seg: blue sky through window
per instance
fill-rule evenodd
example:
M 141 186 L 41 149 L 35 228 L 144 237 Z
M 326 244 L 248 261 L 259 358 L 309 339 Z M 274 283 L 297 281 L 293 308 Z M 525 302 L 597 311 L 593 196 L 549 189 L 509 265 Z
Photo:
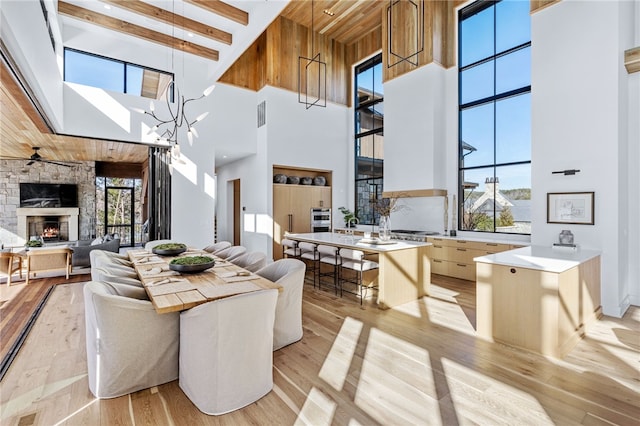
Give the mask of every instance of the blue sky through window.
M 460 105 L 495 97 L 531 85 L 531 47 L 525 47 L 503 56 L 494 56 L 530 41 L 530 25 L 529 2 L 514 0 L 504 0 L 463 20 L 461 24 L 460 47 L 460 68 L 480 61 L 487 60 L 460 73 Z M 474 152 L 465 151 L 463 167 L 491 166 L 491 170 L 480 169 L 484 173 L 492 173 L 486 177 L 493 176 L 493 165 L 531 160 L 531 118 L 530 93 L 528 92 L 462 109 L 460 115 L 460 139 L 475 148 Z M 508 182 L 509 188 L 530 188 L 530 170 L 521 176 L 511 175 L 507 180 L 498 174 L 503 189 Z M 482 186 L 485 179 L 477 173 L 464 172 L 476 178 L 483 178 L 475 182 Z

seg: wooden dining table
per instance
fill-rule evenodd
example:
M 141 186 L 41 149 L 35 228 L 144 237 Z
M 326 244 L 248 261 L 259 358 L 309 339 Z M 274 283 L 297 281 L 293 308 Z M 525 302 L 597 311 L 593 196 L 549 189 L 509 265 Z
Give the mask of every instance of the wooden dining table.
M 198 249 L 189 249 L 185 252 L 177 256 L 160 256 L 143 249 L 128 250 L 128 255 L 154 307 L 158 313 L 165 313 L 186 310 L 203 303 L 235 295 L 274 288 L 283 291 L 280 285 L 258 275 L 250 272 L 230 262 Z M 176 257 L 186 256 L 207 256 L 215 259 L 215 266 L 199 273 L 180 273 L 169 268 L 169 262 Z

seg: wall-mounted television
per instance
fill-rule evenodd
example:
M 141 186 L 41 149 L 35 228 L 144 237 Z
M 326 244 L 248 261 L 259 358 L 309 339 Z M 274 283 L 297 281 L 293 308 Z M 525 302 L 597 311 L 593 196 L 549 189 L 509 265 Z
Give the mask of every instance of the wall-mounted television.
M 39 183 L 20 183 L 20 207 L 50 208 L 65 207 L 78 207 L 78 189 L 76 184 L 61 184 Z

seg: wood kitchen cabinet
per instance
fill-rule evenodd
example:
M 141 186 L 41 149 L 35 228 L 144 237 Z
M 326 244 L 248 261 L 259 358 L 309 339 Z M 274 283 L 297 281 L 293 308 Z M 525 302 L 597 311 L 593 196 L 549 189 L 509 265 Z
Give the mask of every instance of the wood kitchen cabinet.
M 566 355 L 583 335 L 590 324 L 601 316 L 600 279 L 600 253 L 593 250 L 581 250 L 574 252 L 558 252 L 549 247 L 532 246 L 494 255 L 484 256 L 477 258 L 476 323 L 478 337 L 561 358 Z
M 427 241 L 433 243 L 429 248 L 429 256 L 431 260 L 431 272 L 436 274 L 448 276 L 471 281 L 476 281 L 476 266 L 473 259 L 476 257 L 500 252 L 509 250 L 513 247 L 508 244 L 448 238 L 428 237 Z
M 319 207 L 326 208 L 331 208 L 331 186 L 306 185 L 296 184 L 279 184 L 273 183 L 273 256 L 274 260 L 282 258 L 282 249 L 281 242 L 286 232 L 297 233 L 306 233 L 311 232 L 311 209 Z M 331 171 L 315 170 L 281 166 L 274 166 L 274 175 L 278 173 L 300 177 L 305 176 L 313 177 L 324 176 L 328 185 L 331 181 Z

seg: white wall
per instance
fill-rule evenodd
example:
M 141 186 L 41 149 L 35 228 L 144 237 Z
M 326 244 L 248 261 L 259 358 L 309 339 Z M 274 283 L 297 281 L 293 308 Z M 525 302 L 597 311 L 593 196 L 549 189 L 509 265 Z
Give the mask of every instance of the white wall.
M 440 65 L 433 63 L 384 83 L 385 136 L 384 155 L 385 159 L 384 174 L 384 191 L 402 191 L 416 189 L 441 189 L 446 185 L 445 162 L 446 154 L 445 145 L 447 131 L 445 117 L 445 71 Z
M 259 129 L 256 135 L 257 155 L 217 168 L 219 199 L 226 200 L 227 182 L 234 179 L 241 179 L 241 205 L 246 207 L 243 218 L 242 244 L 250 250 L 264 251 L 272 258 L 272 168 L 274 164 L 319 169 L 333 170 L 332 201 L 334 218 L 337 213 L 337 207 L 348 204 L 348 188 L 353 186 L 353 176 L 348 174 L 349 162 L 353 162 L 353 131 L 349 126 L 349 110 L 344 106 L 328 103 L 326 108 L 313 107 L 307 110 L 303 104 L 298 103 L 297 93 L 267 86 L 259 91 L 253 105 L 247 107 L 247 112 L 255 120 L 257 104 L 266 100 L 267 124 Z M 230 221 L 223 209 L 218 209 L 218 219 L 219 239 L 231 239 L 226 226 Z
M 192 120 L 203 112 L 210 111 L 209 115 L 195 126 L 199 134 L 190 146 L 185 129 L 180 128 L 178 138 L 181 154 L 181 162 L 173 161 L 172 178 L 172 209 L 171 238 L 177 241 L 184 241 L 197 247 L 203 247 L 212 243 L 214 236 L 215 203 L 216 199 L 215 170 L 216 130 L 228 122 L 227 114 L 234 113 L 235 98 L 226 95 L 224 89 L 217 88 L 210 96 L 188 104 L 187 117 Z M 64 83 L 64 133 L 128 141 L 153 143 L 162 129 L 149 135 L 149 130 L 157 123 L 151 117 L 132 111 L 133 107 L 149 110 L 150 99 L 71 83 Z M 108 46 L 112 58 L 152 67 L 174 73 L 179 93 L 187 99 L 199 97 L 205 88 L 214 83 L 208 77 L 210 69 L 204 61 L 192 55 L 171 52 L 154 44 L 132 38 L 131 43 L 121 43 L 107 31 L 94 34 L 81 31 L 71 25 L 64 27 L 63 35 L 66 46 L 90 52 L 95 44 Z M 155 100 L 154 104 L 157 116 L 164 119 L 171 117 L 165 100 Z M 176 102 L 169 106 L 175 112 L 180 104 Z
M 640 307 L 640 262 L 636 261 L 640 258 L 640 208 L 640 166 L 640 119 L 640 72 L 628 74 L 628 91 L 629 95 L 628 116 L 628 171 L 629 175 L 627 193 L 629 203 L 628 210 L 629 231 L 628 244 L 628 278 L 630 285 L 630 303 Z M 636 0 L 634 4 L 635 11 L 623 11 L 635 19 L 635 33 L 630 45 L 622 46 L 626 49 L 640 46 L 640 1 Z
M 2 0 L 0 7 L 0 34 L 11 55 L 49 118 L 56 131 L 61 131 L 63 124 L 63 104 L 61 67 L 58 65 L 59 59 L 52 47 L 40 3 L 36 1 Z M 51 2 L 47 1 L 47 7 L 52 7 Z M 54 20 L 51 25 L 56 25 Z
M 536 245 L 549 245 L 556 241 L 559 230 L 568 228 L 575 234 L 577 243 L 584 247 L 599 249 L 602 253 L 602 304 L 605 315 L 621 316 L 629 304 L 626 266 L 630 260 L 624 243 L 627 237 L 626 166 L 620 167 L 627 151 L 627 90 L 621 72 L 621 36 L 633 30 L 631 18 L 623 19 L 620 9 L 625 2 L 578 2 L 564 1 L 532 14 L 532 200 L 535 207 L 532 213 L 532 243 Z M 551 192 L 576 192 L 595 191 L 595 225 L 559 225 L 546 223 L 546 193 Z M 574 176 L 552 175 L 553 170 L 578 169 L 582 171 Z

